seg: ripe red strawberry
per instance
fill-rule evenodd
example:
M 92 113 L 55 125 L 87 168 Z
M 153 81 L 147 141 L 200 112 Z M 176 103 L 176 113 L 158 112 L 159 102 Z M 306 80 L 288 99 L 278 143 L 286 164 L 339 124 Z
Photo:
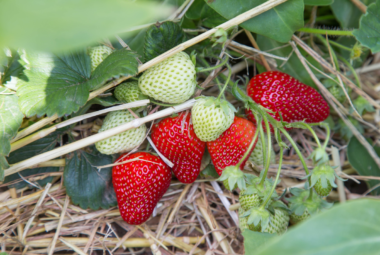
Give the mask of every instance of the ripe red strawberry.
M 113 184 L 116 195 L 120 213 L 122 217 L 128 224 L 137 225 L 144 223 L 151 215 L 157 203 L 162 197 L 169 187 L 171 179 L 171 175 L 170 168 L 157 156 L 144 152 L 140 152 L 129 155 L 123 154 L 114 162 L 119 163 L 129 160 L 136 159 L 135 161 L 128 162 L 121 165 L 117 165 L 113 167 L 112 172 Z
M 329 107 L 327 103 L 319 93 L 315 89 L 300 82 L 287 74 L 276 71 L 268 71 L 255 76 L 251 79 L 247 89 L 247 93 L 255 102 L 272 111 L 276 114 L 269 114 L 277 120 L 280 120 L 280 112 L 284 121 L 290 123 L 305 120 L 306 123 L 315 123 L 324 121 L 329 116 Z M 246 113 L 249 119 L 256 123 L 256 122 L 252 113 L 249 109 Z
M 201 162 L 205 149 L 205 142 L 202 142 L 195 134 L 193 126 L 190 122 L 190 114 L 181 113 L 179 116 L 166 118 L 153 127 L 151 137 L 153 142 L 159 151 L 167 158 L 174 163 L 174 167 L 172 169 L 176 177 L 183 183 L 191 183 L 195 181 L 200 172 Z
M 207 142 L 207 147 L 209 152 L 211 156 L 212 161 L 218 174 L 221 175 L 223 170 L 228 166 L 236 165 L 240 160 L 243 156 L 247 150 L 251 142 L 256 131 L 255 125 L 251 122 L 243 118 L 239 117 L 235 117 L 234 121 L 230 127 L 218 138 L 215 141 Z M 248 156 L 240 166 L 242 170 L 244 166 L 249 157 Z M 255 146 L 254 145 L 250 153 L 251 153 Z

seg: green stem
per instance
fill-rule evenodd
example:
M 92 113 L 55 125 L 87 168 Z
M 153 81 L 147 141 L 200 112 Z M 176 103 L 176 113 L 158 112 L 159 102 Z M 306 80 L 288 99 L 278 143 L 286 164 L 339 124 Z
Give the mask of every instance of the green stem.
M 312 134 L 317 143 L 318 147 L 321 148 L 321 146 L 320 141 L 315 132 L 307 123 L 302 123 L 302 125 L 308 129 Z
M 330 40 L 328 44 L 327 40 L 324 37 L 320 35 L 316 35 L 317 38 L 324 44 L 326 48 L 330 49 L 329 52 L 331 52 L 331 55 L 335 64 L 335 69 L 338 70 L 339 70 L 339 63 L 336 55 L 334 51 L 330 46 L 330 44 L 329 46 Z
M 327 15 L 325 16 L 321 16 L 316 18 L 315 20 L 316 22 L 321 21 L 335 19 L 335 16 L 333 15 Z
M 265 171 L 259 184 L 259 186 L 263 186 L 264 183 L 268 172 L 269 170 L 270 163 L 271 145 L 271 137 L 270 128 L 268 120 L 266 116 L 266 113 L 262 114 L 265 123 L 267 134 L 267 140 L 268 142 L 266 159 L 265 166 Z
M 300 151 L 298 147 L 287 131 L 283 128 L 279 128 L 281 132 L 282 133 L 283 133 L 290 142 L 295 150 L 297 154 L 300 159 L 305 171 L 306 175 L 309 175 L 309 171 L 306 163 L 301 152 Z
M 231 68 L 229 64 L 227 64 L 228 69 L 229 71 L 226 82 L 224 86 L 217 99 L 219 100 L 220 98 L 223 94 L 228 85 L 229 82 L 232 74 L 232 72 Z
M 329 35 L 342 36 L 353 36 L 353 35 L 352 31 L 335 30 L 317 29 L 304 27 L 297 30 L 297 31 L 302 32 L 317 34 Z
M 239 168 L 240 166 L 243 162 L 249 155 L 251 151 L 257 140 L 259 132 L 258 133 L 257 129 L 252 140 L 247 150 L 236 166 L 237 167 Z M 262 129 L 261 122 L 258 124 L 260 129 L 261 127 Z
M 350 70 L 354 76 L 358 87 L 360 88 L 362 87 L 361 84 L 360 80 L 355 70 L 351 64 L 344 58 L 343 57 L 338 55 L 339 56 L 337 56 L 339 60 L 345 64 Z
M 263 204 L 261 205 L 261 209 L 264 209 L 268 202 L 269 202 L 278 182 L 281 170 L 283 157 L 283 149 L 281 145 L 280 148 L 280 155 L 278 171 L 276 177 L 276 178 L 271 190 Z
M 350 52 L 352 51 L 352 48 L 347 47 L 336 42 L 331 40 L 330 42 L 329 40 L 329 43 L 335 46 Z
M 321 124 L 326 130 L 326 139 L 323 145 L 323 149 L 326 150 L 330 136 L 331 132 L 329 125 L 326 123 L 321 123 Z
M 223 66 L 228 62 L 229 58 L 227 57 L 226 56 L 225 60 L 224 60 L 219 64 L 218 65 L 207 68 L 197 68 L 197 70 L 195 71 L 200 72 L 205 72 L 212 71 L 219 68 Z

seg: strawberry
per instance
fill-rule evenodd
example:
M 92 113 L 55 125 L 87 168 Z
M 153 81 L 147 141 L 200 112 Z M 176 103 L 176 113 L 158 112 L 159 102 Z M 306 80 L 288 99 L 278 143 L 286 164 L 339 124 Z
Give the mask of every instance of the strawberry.
M 129 151 L 133 149 L 139 145 L 144 141 L 146 132 L 146 127 L 143 123 L 140 127 L 131 129 L 111 137 L 95 143 L 96 147 L 101 153 L 109 155 L 121 152 L 125 152 Z M 127 110 L 121 110 L 108 113 L 106 117 L 103 122 L 103 124 L 99 131 L 100 132 L 119 126 L 122 124 L 129 122 L 135 119 L 133 115 Z
M 243 217 L 246 212 L 243 208 L 239 208 L 239 226 L 242 230 L 245 228 L 247 228 L 252 231 L 260 232 L 264 232 L 274 234 L 280 234 L 284 233 L 287 229 L 289 222 L 290 218 L 285 204 L 280 201 L 276 202 L 282 204 L 283 207 L 277 207 L 273 209 L 273 213 L 270 213 L 268 226 L 266 227 L 264 231 L 262 231 L 261 224 L 255 225 L 254 223 L 248 224 L 248 218 L 250 217 Z
M 215 141 L 207 142 L 207 147 L 209 152 L 211 156 L 212 161 L 218 174 L 221 175 L 224 169 L 229 166 L 236 165 L 240 161 L 247 150 L 251 142 L 256 131 L 256 128 L 253 123 L 243 118 L 239 117 L 235 117 L 233 122 L 231 126 L 217 139 Z M 245 164 L 248 159 L 248 156 L 240 166 L 242 170 Z M 252 149 L 253 151 L 254 145 Z
M 340 180 L 345 181 L 339 177 L 331 166 L 330 166 L 325 161 L 325 163 L 318 165 L 313 169 L 312 173 L 308 175 L 311 176 L 311 183 L 310 187 L 313 187 L 317 194 L 323 197 L 328 195 L 331 191 L 333 187 L 336 188 L 337 186 L 335 183 L 335 177 L 339 178 Z
M 188 99 L 193 95 L 196 85 L 196 73 L 194 64 L 188 55 L 184 52 L 180 52 L 169 58 L 153 66 L 143 73 L 139 80 L 139 87 L 144 94 L 162 102 L 169 103 L 182 103 Z
M 297 122 L 305 120 L 306 123 L 315 123 L 324 121 L 329 116 L 329 107 L 327 103 L 319 93 L 315 89 L 300 82 L 287 74 L 276 71 L 268 71 L 255 76 L 251 79 L 249 84 L 247 87 L 247 94 L 258 104 L 274 112 L 275 113 L 268 113 L 279 122 L 281 120 L 280 115 L 281 114 L 283 121 L 288 123 Z M 249 119 L 255 123 L 254 117 L 250 110 L 246 111 Z
M 123 164 L 114 166 L 112 170 L 112 176 L 113 184 L 116 195 L 120 213 L 122 217 L 128 224 L 139 225 L 148 220 L 157 204 L 169 187 L 171 179 L 171 172 L 169 167 L 157 156 L 152 155 L 146 152 L 140 152 L 129 155 L 123 153 L 114 163 L 120 163 L 126 161 L 135 159 L 135 161 L 127 162 Z
M 309 215 L 307 208 L 303 213 L 302 215 L 297 215 L 294 211 L 291 215 L 290 213 L 290 221 L 292 224 L 296 224 L 300 222 L 305 220 L 310 217 L 310 213 Z
M 225 131 L 230 127 L 234 120 L 234 109 L 232 105 L 227 101 L 218 99 L 213 97 L 200 97 L 194 105 L 191 112 L 192 114 L 192 119 L 196 135 L 204 142 L 213 141 L 216 139 Z
M 257 193 L 251 194 L 244 194 L 244 191 L 241 191 L 239 195 L 239 202 L 242 209 L 246 211 L 251 209 L 251 208 L 260 206 L 261 202 L 262 204 L 262 199 Z
M 88 53 L 90 57 L 91 61 L 91 72 L 93 72 L 100 63 L 109 55 L 113 52 L 112 48 L 108 47 L 109 46 L 100 45 L 102 46 L 98 46 L 89 48 Z
M 172 169 L 176 177 L 183 183 L 191 183 L 195 181 L 199 174 L 203 155 L 205 151 L 205 143 L 203 142 L 195 135 L 193 126 L 190 122 L 190 114 L 181 113 L 176 117 L 170 117 L 165 119 L 154 125 L 151 136 L 153 142 L 159 151 L 167 158 L 174 163 L 174 167 Z
M 139 100 L 148 99 L 148 97 L 143 94 L 139 88 L 138 83 L 137 81 L 129 81 L 131 82 L 126 82 L 122 83 L 118 86 L 116 88 L 114 92 L 115 97 L 121 102 L 125 103 L 129 103 L 134 102 Z M 135 110 L 139 109 L 139 107 L 138 108 L 134 108 L 131 110 Z

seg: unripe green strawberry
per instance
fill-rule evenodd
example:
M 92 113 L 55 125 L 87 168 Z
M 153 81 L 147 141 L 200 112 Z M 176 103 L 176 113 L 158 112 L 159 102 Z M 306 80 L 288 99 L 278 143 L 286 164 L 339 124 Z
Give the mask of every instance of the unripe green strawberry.
M 290 218 L 288 213 L 285 209 L 281 208 L 275 208 L 274 211 L 274 215 L 271 215 L 269 226 L 267 228 L 264 232 L 281 234 L 284 233 L 287 229 L 289 222 Z
M 138 85 L 138 81 L 132 81 L 128 82 L 125 82 L 116 87 L 115 91 L 114 92 L 115 97 L 121 102 L 125 103 L 129 103 L 141 100 L 148 99 L 148 97 L 147 96 L 143 94 Z M 137 108 L 133 108 L 132 110 L 136 110 L 140 108 L 138 106 Z
M 247 223 L 248 219 L 248 215 L 247 217 L 243 217 L 243 215 L 246 211 L 244 210 L 240 207 L 238 211 L 239 221 L 239 227 L 241 230 L 242 232 L 244 229 L 248 229 L 248 225 Z
M 137 146 L 142 143 L 145 138 L 146 131 L 146 127 L 143 123 L 140 127 L 131 129 L 119 134 L 95 143 L 97 149 L 102 153 L 107 155 L 112 154 L 129 151 L 133 149 Z M 119 126 L 123 124 L 131 121 L 135 119 L 133 115 L 127 110 L 121 110 L 108 113 L 99 132 L 102 132 L 115 127 Z
M 107 56 L 111 54 L 113 50 L 110 47 L 102 45 L 100 46 L 98 46 L 89 48 L 88 53 L 91 59 L 91 72 L 93 72 L 96 68 Z
M 306 208 L 304 212 L 302 215 L 297 215 L 294 211 L 291 215 L 290 213 L 290 221 L 292 224 L 296 224 L 310 217 L 310 215 Z
M 169 58 L 157 64 L 145 71 L 139 80 L 139 87 L 143 93 L 157 100 L 168 103 L 182 103 L 188 99 L 193 95 L 196 85 L 196 80 L 195 75 L 196 73 L 194 64 L 188 55 L 184 52 L 180 52 Z
M 223 181 L 223 183 L 226 189 L 231 191 L 232 191 L 232 190 L 237 188 L 237 183 L 235 183 L 234 188 L 231 190 L 228 182 L 228 179 L 227 179 Z
M 336 85 L 334 86 L 333 86 L 329 88 L 328 89 L 331 94 L 341 103 L 344 103 L 346 101 L 346 97 L 344 93 L 340 87 L 338 86 L 340 85 Z
M 248 228 L 253 231 L 262 232 L 265 232 L 273 234 L 280 234 L 284 233 L 287 229 L 289 222 L 290 218 L 287 210 L 283 208 L 279 207 L 278 208 L 274 208 L 274 214 L 271 213 L 270 217 L 270 221 L 269 224 L 264 231 L 262 231 L 261 227 L 261 223 L 256 226 L 253 224 L 248 225 Z
M 252 208 L 253 207 L 257 207 L 261 205 L 262 200 L 259 195 L 255 194 L 250 194 L 244 195 L 244 191 L 241 191 L 239 197 L 239 202 L 242 209 L 246 211 Z
M 267 149 L 268 143 L 266 137 L 265 137 L 264 141 L 265 139 L 266 146 L 264 147 L 261 139 L 259 135 L 256 145 L 253 150 L 249 157 L 249 161 L 258 166 L 261 166 L 265 164 L 265 159 L 264 155 L 268 154 L 267 153 Z M 270 159 L 270 163 L 275 163 L 275 153 L 273 149 L 273 146 L 271 146 L 271 152 Z M 265 148 L 265 152 L 264 150 Z
M 216 140 L 220 135 L 230 127 L 234 120 L 234 112 L 227 101 L 218 99 L 211 97 L 200 97 L 194 105 L 191 112 L 192 119 L 195 133 L 200 140 L 205 142 L 212 141 Z
M 331 184 L 327 181 L 327 183 L 326 187 L 324 187 L 322 186 L 322 182 L 320 178 L 315 184 L 314 187 L 314 189 L 318 195 L 325 197 L 325 196 L 329 195 L 330 191 L 331 193 L 332 188 Z

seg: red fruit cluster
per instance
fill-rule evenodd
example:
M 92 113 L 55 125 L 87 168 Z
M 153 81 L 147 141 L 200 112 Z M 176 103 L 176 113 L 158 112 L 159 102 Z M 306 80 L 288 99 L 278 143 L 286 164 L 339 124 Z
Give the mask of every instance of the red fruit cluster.
M 327 103 L 319 93 L 315 89 L 300 82 L 287 74 L 276 71 L 268 71 L 255 76 L 251 79 L 247 89 L 247 94 L 258 104 L 259 104 L 275 113 L 270 115 L 280 122 L 280 112 L 284 122 L 290 123 L 305 120 L 306 123 L 315 123 L 324 121 L 329 116 L 329 107 Z M 250 110 L 246 112 L 249 119 L 256 123 L 256 122 L 252 113 Z
M 199 174 L 203 155 L 207 146 L 217 173 L 221 175 L 226 167 L 236 165 L 241 160 L 248 148 L 257 130 L 253 123 L 243 118 L 235 117 L 232 125 L 215 141 L 204 143 L 196 136 L 190 118 L 190 114 L 182 113 L 175 117 L 169 117 L 154 125 L 152 132 L 152 140 L 159 151 L 174 164 L 172 169 L 176 177 L 183 183 L 193 183 Z M 140 224 L 146 221 L 151 215 L 156 205 L 170 186 L 171 174 L 170 168 L 158 157 L 145 152 L 141 152 L 130 155 L 124 154 L 116 162 L 129 161 L 113 167 L 113 182 L 121 215 L 128 224 Z M 316 90 L 301 83 L 288 75 L 275 71 L 263 73 L 254 77 L 247 88 L 248 95 L 257 103 L 275 112 L 272 117 L 280 121 L 280 112 L 285 122 L 292 122 L 305 120 L 309 123 L 320 122 L 326 119 L 329 113 L 329 107 Z M 248 157 L 239 165 L 242 170 Z M 253 117 L 250 111 L 247 115 Z

